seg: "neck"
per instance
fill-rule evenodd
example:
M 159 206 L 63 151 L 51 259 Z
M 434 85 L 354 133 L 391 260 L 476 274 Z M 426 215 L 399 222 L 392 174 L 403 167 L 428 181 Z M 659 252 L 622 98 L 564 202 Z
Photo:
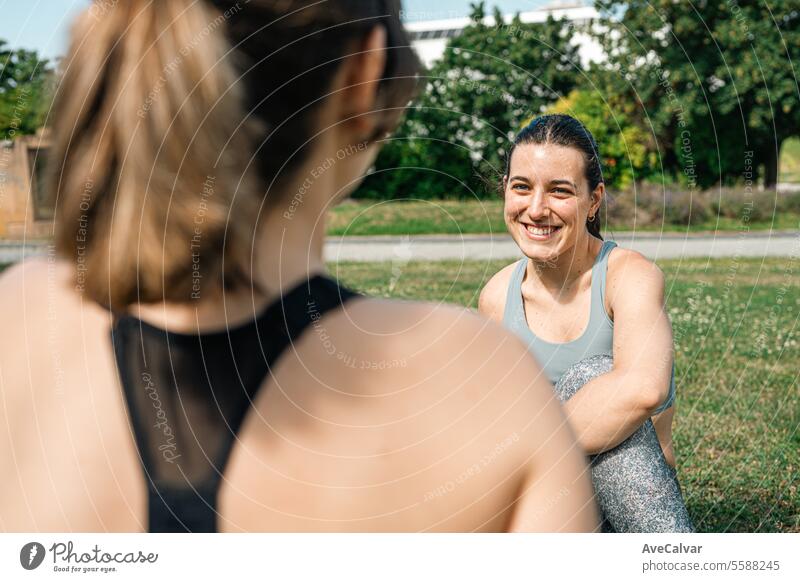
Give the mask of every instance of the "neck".
M 254 238 L 250 256 L 246 257 L 245 270 L 250 273 L 254 284 L 218 294 L 206 294 L 207 299 L 191 304 L 174 304 L 140 305 L 135 310 L 136 316 L 177 332 L 186 331 L 190 333 L 224 329 L 252 319 L 281 294 L 314 276 L 325 272 L 323 253 L 326 227 L 326 215 L 333 185 L 329 179 L 320 179 L 311 189 L 301 191 L 292 184 L 287 185 L 280 202 L 267 210 Z M 302 197 L 293 198 L 295 192 L 302 192 Z
M 277 210 L 264 219 L 256 238 L 253 256 L 254 282 L 264 291 L 265 299 L 275 298 L 283 291 L 290 289 L 302 281 L 325 272 L 324 257 L 323 259 L 326 224 L 325 209 L 315 212 L 298 212 L 290 217 Z
M 264 299 L 268 301 L 315 275 L 325 273 L 324 248 L 328 211 L 335 202 L 332 195 L 337 188 L 336 167 L 324 171 L 320 166 L 320 160 L 325 160 L 329 157 L 315 153 L 309 156 L 303 167 L 297 170 L 294 178 L 285 184 L 277 203 L 270 204 L 267 199 L 267 208 L 255 238 L 253 252 L 253 280 L 264 293 Z
M 588 234 L 579 239 L 571 250 L 563 253 L 553 260 L 549 261 L 539 261 L 529 258 L 528 265 L 528 274 L 535 276 L 545 288 L 558 292 L 569 290 L 575 282 L 592 267 L 602 242 Z

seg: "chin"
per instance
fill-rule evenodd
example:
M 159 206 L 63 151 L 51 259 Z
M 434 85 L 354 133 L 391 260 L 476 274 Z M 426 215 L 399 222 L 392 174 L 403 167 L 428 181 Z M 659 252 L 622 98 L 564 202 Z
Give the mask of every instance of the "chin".
M 521 252 L 528 258 L 540 262 L 551 262 L 557 259 L 560 254 L 557 248 L 545 248 L 540 245 L 523 244 L 525 245 L 520 245 Z

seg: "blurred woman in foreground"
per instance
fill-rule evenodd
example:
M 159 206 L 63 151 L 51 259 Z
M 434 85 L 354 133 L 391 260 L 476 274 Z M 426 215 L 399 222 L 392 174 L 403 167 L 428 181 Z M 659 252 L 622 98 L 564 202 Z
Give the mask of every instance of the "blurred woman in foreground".
M 7 426 L 0 433 L 0 528 L 11 531 L 590 531 L 598 525 L 586 466 L 552 389 L 523 345 L 500 327 L 454 307 L 363 298 L 327 277 L 323 261 L 324 217 L 330 205 L 353 190 L 376 156 L 380 140 L 395 126 L 414 91 L 418 66 L 401 26 L 397 1 L 295 1 L 123 0 L 93 5 L 76 23 L 57 101 L 50 187 L 57 198 L 56 254 L 9 268 L 0 281 L 2 419 Z

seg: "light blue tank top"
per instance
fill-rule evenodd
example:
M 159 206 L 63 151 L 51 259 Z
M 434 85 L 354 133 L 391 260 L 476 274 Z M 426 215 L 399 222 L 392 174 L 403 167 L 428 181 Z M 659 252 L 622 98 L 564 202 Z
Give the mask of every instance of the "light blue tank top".
M 509 284 L 503 320 L 504 325 L 522 339 L 539 362 L 550 381 L 554 386 L 569 368 L 583 359 L 602 354 L 613 356 L 613 322 L 606 312 L 604 299 L 606 282 L 608 258 L 611 252 L 617 245 L 612 241 L 605 241 L 592 267 L 591 286 L 591 301 L 589 321 L 582 335 L 573 341 L 562 343 L 553 343 L 543 340 L 534 334 L 527 323 L 521 289 L 529 260 L 525 257 L 517 263 Z M 653 414 L 658 414 L 673 405 L 675 396 L 674 364 L 667 399 Z

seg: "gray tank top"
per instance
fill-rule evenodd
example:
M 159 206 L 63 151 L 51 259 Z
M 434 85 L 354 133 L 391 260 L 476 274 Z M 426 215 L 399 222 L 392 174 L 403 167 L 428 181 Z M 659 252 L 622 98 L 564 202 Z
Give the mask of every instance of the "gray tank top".
M 569 368 L 583 359 L 602 354 L 613 356 L 613 322 L 606 312 L 604 300 L 608 259 L 611 252 L 617 245 L 612 241 L 605 241 L 592 267 L 590 317 L 587 325 L 581 336 L 573 341 L 562 343 L 554 343 L 543 340 L 534 334 L 527 323 L 521 289 L 528 262 L 527 258 L 521 259 L 516 265 L 509 284 L 503 320 L 504 325 L 522 339 L 539 362 L 551 383 L 555 385 Z M 673 365 L 669 394 L 666 400 L 653 414 L 658 414 L 673 405 L 675 396 L 674 365 Z

